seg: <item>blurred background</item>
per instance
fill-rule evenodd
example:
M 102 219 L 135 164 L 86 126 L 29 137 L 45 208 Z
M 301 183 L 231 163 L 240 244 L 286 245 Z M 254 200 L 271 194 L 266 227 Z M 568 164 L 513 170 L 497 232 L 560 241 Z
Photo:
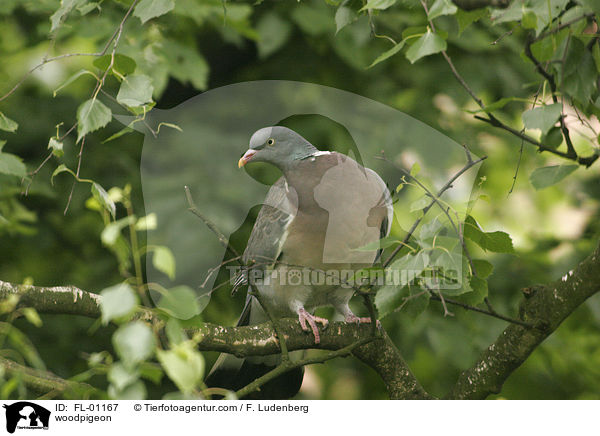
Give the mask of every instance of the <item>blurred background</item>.
M 128 20 L 120 52 L 131 57 L 152 80 L 157 117 L 200 94 L 228 85 L 257 80 L 301 81 L 336 88 L 378 102 L 422 122 L 454 144 L 466 144 L 476 155 L 489 157 L 472 177 L 477 195 L 484 194 L 471 212 L 486 231 L 503 230 L 512 236 L 515 254 L 476 253 L 495 265 L 489 281 L 489 297 L 499 312 L 516 315 L 522 287 L 559 279 L 594 249 L 599 235 L 600 176 L 597 165 L 577 171 L 557 185 L 536 192 L 528 180 L 533 169 L 561 161 L 535 149 L 516 138 L 479 121 L 466 111 L 477 109 L 441 56 L 429 56 L 412 65 L 403 55 L 367 68 L 390 44 L 385 39 L 371 37 L 372 26 L 365 14 L 336 33 L 335 4 L 322 1 L 244 3 L 196 0 L 177 0 L 173 12 L 143 25 L 136 19 Z M 0 174 L 0 281 L 48 286 L 70 284 L 95 293 L 122 280 L 117 261 L 99 237 L 105 224 L 86 204 L 90 191 L 76 184 L 67 213 L 63 214 L 73 182 L 66 177 L 49 178 L 58 164 L 53 157 L 35 177 L 25 197 L 21 182 Z M 0 6 L 0 95 L 4 95 L 46 55 L 101 50 L 130 1 L 100 1 L 102 11 L 75 12 L 49 40 L 50 17 L 60 5 L 56 0 L 4 0 Z M 444 317 L 441 305 L 433 300 L 426 311 L 415 317 L 403 312 L 391 314 L 381 321 L 421 383 L 432 395 L 444 396 L 458 376 L 505 327 L 505 322 L 453 307 L 454 317 Z M 594 296 L 569 317 L 508 380 L 498 399 L 600 399 L 600 295 Z M 91 68 L 92 58 L 74 57 L 47 64 L 33 74 L 8 98 L 0 102 L 0 110 L 20 124 L 18 135 L 2 132 L 7 142 L 2 150 L 22 157 L 31 172 L 46 158 L 48 140 L 62 121 L 62 134 L 74 121 L 77 108 L 89 95 L 95 79 L 84 75 L 53 96 L 53 91 L 81 68 Z M 488 18 L 470 25 L 459 36 L 456 19 L 440 17 L 438 26 L 448 32 L 448 53 L 468 84 L 487 102 L 509 95 L 529 98 L 537 89 L 534 67 L 521 59 L 523 32 L 506 26 L 492 26 Z M 151 176 L 144 135 L 134 131 L 109 142 L 102 142 L 124 126 L 114 120 L 105 131 L 87 137 L 80 175 L 100 182 L 104 187 L 132 185 L 132 204 L 138 216 L 145 216 L 146 177 Z M 75 316 L 42 315 L 43 327 L 37 327 L 20 318 L 14 323 L 27 337 L 49 370 L 65 378 L 87 369 L 87 353 L 111 348 L 112 327 L 97 328 L 92 320 Z M 308 367 L 299 399 L 386 399 L 384 384 L 372 370 L 351 357 Z M 316 146 L 351 148 L 346 129 L 325 118 L 285 117 L 279 121 L 299 131 Z M 202 315 L 203 320 L 233 326 L 243 306 L 244 295 L 231 296 L 227 286 L 215 292 Z M 227 147 L 238 152 L 229 162 L 219 162 L 219 168 L 231 167 L 239 184 L 222 184 L 223 193 L 232 203 L 248 201 L 248 186 L 234 165 L 253 131 L 251 123 L 236 131 Z M 381 32 L 392 33 L 424 21 L 422 9 L 401 4 L 376 20 Z M 237 229 L 230 242 L 242 251 L 259 207 L 234 211 L 240 222 L 227 222 L 231 215 L 215 216 L 226 228 Z M 503 108 L 502 118 L 519 130 L 523 104 L 516 101 Z M 197 185 L 214 183 L 209 165 L 186 169 Z M 65 139 L 63 163 L 76 167 L 79 148 L 72 136 Z M 166 379 L 160 384 L 147 383 L 148 398 L 158 398 L 174 389 Z M 263 183 L 271 183 L 276 176 L 259 169 L 252 176 Z M 179 237 L 186 236 L 186 226 L 202 226 L 191 216 L 182 221 Z M 184 203 L 173 190 L 152 205 L 153 211 L 169 198 Z M 115 94 L 120 82 L 109 76 L 105 92 Z M 400 138 L 408 148 L 421 149 L 429 144 L 411 143 L 412 135 Z M 398 158 L 410 166 L 419 156 L 408 152 Z M 117 113 L 126 113 L 101 93 L 100 98 Z M 231 111 L 252 110 L 230 98 Z M 255 105 L 268 107 L 272 101 L 257 95 Z M 576 147 L 586 147 L 585 138 L 575 135 Z M 198 208 L 210 212 L 209 208 L 198 198 Z M 205 353 L 208 366 L 217 354 Z M 168 134 L 160 145 L 168 148 Z M 211 139 L 217 148 L 222 138 Z M 461 166 L 460 155 L 453 164 Z

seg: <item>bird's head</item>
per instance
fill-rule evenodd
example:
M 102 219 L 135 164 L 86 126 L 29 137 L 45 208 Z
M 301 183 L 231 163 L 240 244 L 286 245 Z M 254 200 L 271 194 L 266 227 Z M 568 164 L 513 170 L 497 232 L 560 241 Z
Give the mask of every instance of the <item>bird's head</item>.
M 301 136 L 292 130 L 281 126 L 261 128 L 253 134 L 250 140 L 249 148 L 239 160 L 238 165 L 240 168 L 250 162 L 264 162 L 273 164 L 283 171 L 290 167 L 295 162 L 310 156 L 318 151 L 314 146 Z

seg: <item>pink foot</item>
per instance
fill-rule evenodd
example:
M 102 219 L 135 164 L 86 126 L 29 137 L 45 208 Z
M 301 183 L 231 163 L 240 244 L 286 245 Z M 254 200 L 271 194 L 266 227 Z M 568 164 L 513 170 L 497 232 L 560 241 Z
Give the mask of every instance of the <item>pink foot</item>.
M 310 327 L 315 338 L 315 344 L 320 344 L 320 337 L 317 326 L 317 323 L 321 323 L 324 329 L 328 324 L 328 319 L 321 318 L 310 314 L 303 308 L 298 309 L 298 315 L 299 321 L 303 330 L 308 332 L 307 322 Z

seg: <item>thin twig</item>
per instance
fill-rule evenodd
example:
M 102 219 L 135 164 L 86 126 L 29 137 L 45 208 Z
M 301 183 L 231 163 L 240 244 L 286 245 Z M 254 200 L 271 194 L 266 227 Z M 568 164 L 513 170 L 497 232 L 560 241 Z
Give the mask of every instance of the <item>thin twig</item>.
M 564 153 L 549 147 L 545 147 L 542 143 L 518 131 L 503 123 L 491 113 L 487 112 L 488 118 L 475 115 L 475 118 L 507 131 L 525 141 L 538 147 L 540 151 L 545 151 L 567 159 L 572 160 L 587 167 L 591 166 L 599 157 L 597 154 L 589 157 L 580 157 L 575 153 L 570 136 L 569 132 L 564 123 L 563 117 L 561 117 L 561 130 L 567 143 L 568 152 Z M 461 85 L 478 105 L 486 112 L 486 107 L 482 100 L 477 96 L 457 70 L 446 51 L 440 52 L 448 64 L 453 74 Z M 539 66 L 538 70 L 549 82 L 553 78 L 540 66 L 538 61 Z M 525 46 L 525 51 L 530 59 L 533 55 L 529 56 L 531 52 L 530 46 L 532 39 Z M 427 15 L 428 11 L 426 3 L 422 0 L 420 1 Z M 435 31 L 434 23 L 430 20 L 430 27 Z M 556 98 L 554 89 L 552 97 Z
M 341 349 L 327 353 L 323 356 L 307 358 L 294 362 L 289 360 L 282 363 L 266 374 L 260 377 L 236 392 L 236 397 L 241 398 L 255 391 L 259 390 L 261 386 L 282 374 L 293 369 L 312 364 L 323 363 L 334 358 L 346 356 L 350 355 L 354 349 L 375 339 L 377 336 L 371 336 L 357 341 Z
M 422 214 L 413 224 L 407 233 L 399 246 L 395 248 L 388 258 L 383 263 L 384 270 L 392 261 L 395 257 L 408 243 L 412 235 L 427 213 L 435 203 L 433 199 L 423 210 Z M 454 182 L 467 171 L 474 166 L 488 158 L 485 156 L 481 157 L 480 159 L 468 161 L 463 168 L 453 175 L 441 189 L 436 193 L 438 198 L 442 196 L 444 192 L 451 188 Z
M 66 215 L 67 212 L 71 202 L 74 191 L 75 186 L 79 178 L 82 158 L 83 149 L 85 144 L 86 137 L 85 134 L 82 138 L 81 144 L 80 146 L 80 150 L 78 154 L 78 161 L 75 180 L 73 182 L 64 211 L 63 210 L 63 215 Z
M 204 223 L 217 237 L 219 241 L 233 256 L 237 258 L 241 258 L 240 254 L 229 243 L 228 239 L 218 228 L 214 223 L 203 214 L 199 211 L 191 195 L 190 189 L 188 186 L 184 186 L 185 193 L 188 204 L 188 210 L 201 219 Z
M 517 319 L 502 315 L 494 311 L 487 310 L 474 306 L 455 300 L 444 297 L 446 303 L 464 308 L 464 309 L 469 310 L 490 316 L 499 319 L 515 324 L 528 328 L 532 328 L 535 327 L 531 324 Z M 440 297 L 430 292 L 431 299 L 437 301 L 442 301 Z
M 551 35 L 556 33 L 565 28 L 566 28 L 579 21 L 586 18 L 591 18 L 596 15 L 593 13 L 588 13 L 563 23 L 556 27 L 540 34 L 537 37 L 533 38 L 532 42 L 536 42 L 541 40 Z
M 54 151 L 50 151 L 48 155 L 42 162 L 34 171 L 29 174 L 30 178 L 28 182 L 24 192 L 22 190 L 22 195 L 28 196 L 29 189 L 33 181 L 33 179 L 37 174 L 43 167 L 52 156 Z M 21 181 L 21 186 L 24 182 L 26 177 L 23 177 Z
M 514 29 L 512 29 L 508 31 L 499 36 L 497 39 L 490 43 L 490 45 L 497 45 L 501 40 L 507 36 L 511 36 L 514 31 Z
M 120 38 L 123 28 L 124 23 L 139 0 L 135 0 L 130 7 L 125 16 L 105 45 L 101 51 L 93 53 L 70 53 L 59 55 L 49 58 L 44 58 L 40 63 L 29 70 L 7 93 L 0 97 L 0 101 L 4 100 L 14 93 L 30 75 L 47 64 L 59 60 L 71 57 L 100 57 L 104 55 L 115 38 Z

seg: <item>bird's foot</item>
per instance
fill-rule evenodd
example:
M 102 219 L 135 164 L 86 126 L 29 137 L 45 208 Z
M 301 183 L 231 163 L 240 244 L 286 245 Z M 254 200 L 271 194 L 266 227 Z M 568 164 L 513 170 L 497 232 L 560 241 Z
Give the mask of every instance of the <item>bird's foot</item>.
M 345 322 L 348 323 L 354 323 L 358 324 L 363 323 L 371 323 L 372 321 L 370 317 L 359 317 L 352 313 L 351 313 L 345 316 Z M 377 329 L 381 327 L 381 323 L 378 319 L 376 322 Z
M 317 327 L 317 323 L 321 323 L 323 325 L 323 329 L 327 327 L 329 321 L 326 319 L 312 315 L 303 308 L 298 309 L 298 318 L 302 328 L 305 331 L 309 331 L 307 324 L 309 325 L 315 338 L 315 344 L 320 344 L 320 335 Z

